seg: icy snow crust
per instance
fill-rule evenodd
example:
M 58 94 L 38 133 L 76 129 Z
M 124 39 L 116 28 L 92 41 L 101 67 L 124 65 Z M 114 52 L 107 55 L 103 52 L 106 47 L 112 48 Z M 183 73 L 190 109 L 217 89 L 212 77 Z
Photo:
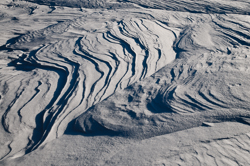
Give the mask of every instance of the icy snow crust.
M 2 164 L 9 164 L 19 158 L 25 157 L 32 152 L 43 153 L 43 148 L 67 134 L 72 135 L 76 133 L 86 136 L 98 137 L 102 135 L 109 136 L 136 141 L 141 140 L 140 144 L 144 144 L 143 139 L 158 139 L 174 136 L 175 132 L 203 131 L 201 126 L 214 127 L 214 132 L 232 123 L 243 126 L 248 132 L 250 121 L 250 92 L 248 92 L 250 85 L 250 19 L 248 11 L 250 3 L 246 1 L 145 1 L 71 1 L 61 0 L 51 1 L 45 0 L 29 2 L 21 1 L 0 3 L 1 9 L 0 18 L 3 44 L 0 48 L 0 115 L 2 119 L 0 130 L 0 156 Z M 244 153 L 243 159 L 239 157 L 235 159 L 232 155 L 219 155 L 211 157 L 224 163 L 249 164 L 249 134 L 245 132 L 235 134 L 230 129 L 230 133 L 221 132 L 221 137 L 226 136 L 232 142 L 226 142 L 236 148 L 235 153 Z M 151 164 L 167 164 L 175 162 L 189 165 L 193 165 L 196 161 L 188 160 L 197 154 L 187 153 L 182 156 L 171 157 L 167 160 L 152 161 Z M 201 138 L 201 143 L 192 147 L 203 154 L 202 148 L 209 148 L 222 147 L 225 142 L 216 138 L 205 140 Z M 107 158 L 108 165 L 115 165 L 121 162 L 125 165 L 120 153 Z M 202 164 L 207 163 L 206 155 L 198 155 L 198 159 Z M 238 139 L 238 144 L 233 140 Z M 135 159 L 140 161 L 140 157 Z

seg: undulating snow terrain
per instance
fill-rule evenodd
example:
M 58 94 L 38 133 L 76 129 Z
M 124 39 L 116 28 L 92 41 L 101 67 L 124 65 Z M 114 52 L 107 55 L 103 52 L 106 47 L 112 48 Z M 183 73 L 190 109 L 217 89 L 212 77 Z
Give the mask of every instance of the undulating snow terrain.
M 250 2 L 246 0 L 237 1 L 233 0 L 115 0 L 2 0 L 0 4 L 0 112 L 1 119 L 0 132 L 0 165 L 250 165 L 250 20 Z

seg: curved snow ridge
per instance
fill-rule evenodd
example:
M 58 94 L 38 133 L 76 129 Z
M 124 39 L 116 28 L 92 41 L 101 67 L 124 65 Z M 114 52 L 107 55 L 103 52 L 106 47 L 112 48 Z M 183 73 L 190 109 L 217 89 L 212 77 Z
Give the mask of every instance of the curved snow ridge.
M 239 48 L 232 49 L 230 54 L 220 52 L 214 53 L 204 54 L 198 57 L 193 57 L 176 61 L 172 66 L 166 67 L 151 77 L 133 85 L 121 92 L 117 92 L 108 99 L 97 104 L 84 113 L 76 119 L 75 129 L 87 133 L 97 133 L 109 130 L 119 135 L 141 138 L 149 137 L 164 134 L 199 126 L 206 122 L 212 122 L 235 121 L 244 122 L 244 117 L 250 117 L 249 107 L 250 93 L 246 90 L 250 85 L 249 68 L 250 58 L 249 60 L 250 48 Z M 171 73 L 179 73 L 179 75 L 174 75 Z M 176 78 L 170 79 L 174 76 Z
M 160 72 L 159 77 L 149 81 L 145 80 L 136 84 L 122 92 L 118 92 L 107 100 L 99 103 L 80 116 L 76 120 L 75 128 L 80 131 L 87 132 L 99 132 L 104 129 L 109 130 L 125 135 L 144 137 L 157 135 L 185 129 L 201 125 L 203 120 L 210 121 L 231 121 L 236 119 L 241 116 L 249 116 L 249 95 L 245 89 L 248 89 L 250 76 L 248 72 L 249 60 L 249 23 L 240 17 L 232 15 L 228 16 L 215 15 L 211 15 L 211 19 L 207 18 L 194 25 L 192 24 L 183 29 L 175 42 L 174 49 L 177 53 L 178 59 L 171 65 L 167 67 L 167 74 Z M 167 78 L 162 79 L 160 75 L 167 75 Z M 116 98 L 121 98 L 122 102 L 118 102 Z M 149 86 L 152 81 L 153 85 Z M 148 97 L 153 95 L 155 97 Z
M 241 55 L 241 53 L 231 53 L 234 55 L 229 55 L 224 53 L 217 55 L 209 55 L 205 54 L 199 57 L 200 61 L 192 66 L 186 65 L 178 65 L 174 67 L 171 71 L 176 73 L 181 71 L 178 76 L 181 79 L 176 79 L 177 85 L 175 83 L 168 87 L 164 87 L 160 90 L 158 94 L 161 100 L 157 100 L 160 102 L 166 107 L 172 110 L 173 112 L 181 114 L 184 113 L 193 113 L 199 111 L 209 110 L 230 109 L 247 109 L 249 106 L 249 99 L 250 95 L 245 89 L 250 86 L 249 81 L 250 77 L 248 76 L 249 70 L 247 66 L 249 65 L 249 58 L 245 55 L 249 54 L 249 50 L 246 48 L 246 54 Z
M 214 52 L 218 50 L 225 52 L 230 52 L 229 48 L 243 45 L 250 46 L 250 24 L 246 21 L 250 18 L 248 16 L 244 19 L 236 15 L 210 15 L 210 18 L 204 16 L 202 21 L 195 23 L 185 27 L 179 36 L 177 41 L 175 43 L 175 51 L 180 54 L 187 53 L 189 56 L 194 54 L 199 55 L 208 52 Z
M 10 67 L 6 67 L 6 73 L 1 73 L 1 79 L 0 83 L 2 88 L 1 89 L 1 108 L 2 112 L 1 117 L 2 126 L 5 131 L 14 136 L 10 141 L 8 146 L 2 146 L 2 148 L 8 150 L 7 154 L 1 157 L 1 159 L 8 155 L 12 155 L 16 153 L 25 147 L 27 147 L 31 144 L 33 139 L 31 135 L 35 134 L 34 138 L 39 137 L 39 133 L 42 129 L 42 125 L 39 125 L 39 123 L 42 119 L 37 121 L 38 115 L 44 110 L 45 106 L 49 104 L 53 97 L 53 94 L 56 88 L 55 81 L 56 83 L 59 76 L 50 70 L 46 70 L 45 68 L 38 69 L 31 71 L 35 67 L 25 63 L 21 64 L 19 59 L 18 61 L 13 61 L 10 65 L 16 68 L 18 70 L 11 69 Z M 20 153 L 24 153 L 25 150 Z
M 41 145 L 62 135 L 67 127 L 69 122 L 81 114 L 88 108 L 108 97 L 113 94 L 116 90 L 123 89 L 135 82 L 143 79 L 151 75 L 164 66 L 174 60 L 176 54 L 173 50 L 172 45 L 177 36 L 168 27 L 157 21 L 153 21 L 128 17 L 118 22 L 114 21 L 106 22 L 108 30 L 100 32 L 87 32 L 83 30 L 84 35 L 80 35 L 81 19 L 48 27 L 48 28 L 22 36 L 12 44 L 7 45 L 12 49 L 23 48 L 27 46 L 33 48 L 37 43 L 46 42 L 51 39 L 51 34 L 55 35 L 53 39 L 56 39 L 56 35 L 68 31 L 70 26 L 72 31 L 77 32 L 80 37 L 69 39 L 62 39 L 58 41 L 47 44 L 35 51 L 31 51 L 28 57 L 24 54 L 12 64 L 20 71 L 33 71 L 35 75 L 24 77 L 22 74 L 17 77 L 11 77 L 16 81 L 20 81 L 20 87 L 8 92 L 16 94 L 2 117 L 2 122 L 5 130 L 18 136 L 10 145 L 14 150 L 8 155 L 10 156 L 21 150 L 15 157 L 29 152 L 35 149 Z M 15 149 L 15 144 L 22 139 L 32 138 L 35 130 L 39 129 L 42 135 L 37 142 L 26 142 L 26 144 Z M 29 114 L 26 107 L 32 103 L 39 103 L 47 97 L 46 101 L 37 109 L 30 107 L 36 110 Z M 1 80 L 11 86 L 12 82 L 7 82 L 9 78 Z M 28 128 L 19 138 L 18 133 L 27 128 Z M 27 118 L 31 115 L 35 117 L 33 121 Z M 17 118 L 21 120 L 18 123 L 13 120 Z M 19 114 L 15 111 L 17 106 L 19 110 Z M 42 125 L 42 129 L 38 127 Z M 41 120 L 35 120 L 36 118 Z

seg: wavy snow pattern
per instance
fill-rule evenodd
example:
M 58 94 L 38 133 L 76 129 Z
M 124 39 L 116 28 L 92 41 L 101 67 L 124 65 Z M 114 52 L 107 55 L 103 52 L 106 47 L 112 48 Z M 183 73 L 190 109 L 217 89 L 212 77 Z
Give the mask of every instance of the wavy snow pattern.
M 106 100 L 97 104 L 77 118 L 75 125 L 76 129 L 83 132 L 90 133 L 94 132 L 98 133 L 104 130 L 108 130 L 121 135 L 139 138 L 144 137 L 151 137 L 199 126 L 206 122 L 238 121 L 242 123 L 242 118 L 250 116 L 249 108 L 249 104 L 250 95 L 247 90 L 250 85 L 249 68 L 249 30 L 249 23 L 245 23 L 235 19 L 234 16 L 229 17 L 221 16 L 213 16 L 210 20 L 190 27 L 186 27 L 175 42 L 175 49 L 179 58 L 168 66 L 158 72 L 153 76 L 131 86 L 123 91 L 117 93 Z M 243 29 L 240 34 L 234 27 L 239 25 Z
M 43 127 L 40 131 L 42 135 L 39 139 L 39 142 L 32 143 L 28 141 L 25 149 L 15 155 L 15 157 L 35 149 L 50 140 L 57 138 L 63 134 L 69 122 L 85 111 L 85 110 L 113 94 L 117 90 L 123 89 L 135 82 L 144 79 L 175 59 L 175 53 L 171 47 L 175 38 L 175 34 L 164 25 L 157 21 L 151 21 L 143 19 L 125 18 L 118 22 L 108 22 L 108 29 L 103 32 L 93 33 L 86 33 L 80 37 L 69 39 L 63 39 L 59 41 L 44 45 L 36 51 L 31 52 L 27 57 L 21 57 L 12 64 L 19 70 L 32 70 L 31 77 L 25 73 L 16 77 L 8 78 L 2 78 L 1 82 L 11 86 L 16 83 L 10 80 L 20 81 L 19 89 L 14 89 L 15 95 L 2 117 L 2 123 L 6 131 L 16 135 L 19 131 L 19 126 L 23 126 L 33 128 L 39 128 L 42 122 Z M 42 42 L 55 40 L 50 38 L 52 34 L 61 34 L 68 31 L 74 31 L 81 26 L 81 19 L 55 25 L 36 32 L 32 32 L 22 36 L 8 46 L 14 49 L 27 47 L 27 49 Z M 36 122 L 28 120 L 21 115 L 30 110 L 37 119 L 42 117 L 43 121 Z M 45 100 L 40 109 L 29 110 L 41 100 Z M 32 136 L 31 130 L 26 133 L 26 138 Z M 13 93 L 13 91 L 8 91 L 6 95 Z M 17 153 L 13 149 L 10 154 Z M 9 145 L 11 146 L 16 143 L 14 142 Z M 75 28 L 68 29 L 70 26 Z M 16 112 L 17 108 L 20 111 Z M 24 132 L 21 137 L 24 137 Z
M 249 110 L 249 94 L 246 90 L 249 86 L 249 53 L 250 28 L 248 12 L 249 2 L 242 1 L 236 5 L 231 1 L 223 2 L 226 4 L 211 5 L 204 1 L 155 1 L 122 1 L 121 6 L 135 3 L 133 11 L 104 11 L 98 10 L 75 19 L 63 21 L 39 30 L 29 32 L 7 41 L 6 45 L 0 47 L 0 51 L 13 51 L 20 50 L 24 52 L 5 66 L 1 64 L 0 79 L 1 126 L 0 131 L 6 133 L 6 141 L 1 151 L 1 159 L 16 158 L 26 154 L 40 147 L 64 134 L 66 130 L 77 130 L 84 133 L 100 134 L 107 131 L 125 136 L 137 137 L 141 139 L 146 138 L 199 126 L 206 122 L 236 121 L 248 124 Z M 113 7 L 113 1 L 82 1 L 84 7 Z M 59 1 L 51 5 L 50 14 L 57 11 L 56 5 L 60 5 L 64 1 Z M 65 6 L 72 5 L 76 8 L 75 0 Z M 226 14 L 233 12 L 244 16 Z M 165 9 L 162 11 L 148 8 Z M 43 1 L 44 5 L 51 1 Z M 32 10 L 31 15 L 36 9 Z M 106 6 L 106 2 L 110 4 Z

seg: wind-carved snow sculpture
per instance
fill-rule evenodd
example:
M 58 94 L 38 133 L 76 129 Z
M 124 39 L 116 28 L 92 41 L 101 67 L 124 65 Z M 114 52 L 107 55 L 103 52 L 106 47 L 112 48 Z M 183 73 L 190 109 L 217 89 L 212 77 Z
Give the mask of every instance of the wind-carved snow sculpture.
M 7 76 L 2 79 L 1 83 L 5 83 L 8 88 L 5 95 L 9 97 L 9 106 L 2 118 L 2 122 L 5 130 L 14 136 L 13 140 L 9 145 L 10 149 L 6 156 L 18 157 L 62 135 L 65 131 L 70 121 L 77 117 L 90 107 L 113 94 L 116 90 L 123 89 L 135 82 L 144 79 L 175 59 L 175 53 L 172 47 L 173 43 L 176 38 L 176 34 L 165 25 L 157 21 L 137 18 L 126 17 L 119 20 L 100 22 L 98 28 L 94 30 L 86 30 L 86 26 L 82 18 L 57 24 L 41 30 L 29 33 L 20 37 L 16 40 L 8 45 L 9 48 L 16 49 L 29 49 L 35 46 L 43 45 L 35 51 L 31 51 L 27 57 L 13 61 L 13 66 L 20 70 L 20 74 L 16 76 Z
M 99 103 L 89 109 L 76 119 L 75 125 L 75 129 L 87 133 L 111 132 L 113 134 L 142 139 L 170 133 L 194 127 L 198 127 L 207 122 L 216 123 L 228 121 L 237 121 L 242 123 L 249 124 L 250 114 L 249 110 L 250 102 L 250 94 L 247 89 L 250 85 L 249 66 L 250 24 L 234 16 L 218 16 L 212 15 L 210 18 L 204 19 L 194 25 L 186 26 L 180 34 L 174 45 L 178 58 L 172 63 L 162 69 L 149 78 L 136 83 L 123 91 L 119 91 L 106 100 Z
M 236 99 L 227 97 L 216 100 L 216 96 L 228 95 L 232 93 L 222 88 L 209 91 L 209 88 L 213 89 L 216 81 L 220 87 L 228 87 L 226 81 L 235 86 L 229 88 L 243 91 L 241 87 L 247 87 L 248 77 L 244 77 L 245 83 L 240 84 L 234 81 L 235 77 L 226 77 L 220 70 L 225 63 L 229 63 L 228 57 L 233 58 L 233 48 L 249 46 L 250 41 L 249 24 L 243 18 L 231 15 L 218 15 L 178 13 L 169 13 L 164 14 L 160 11 L 144 13 L 138 11 L 131 14 L 127 12 L 120 12 L 118 16 L 114 16 L 116 12 L 104 11 L 72 20 L 61 22 L 40 30 L 26 33 L 15 39 L 9 40 L 5 47 L 9 50 L 22 50 L 26 53 L 13 60 L 9 66 L 0 71 L 9 70 L 2 74 L 0 85 L 2 118 L 2 132 L 8 133 L 6 138 L 14 138 L 4 145 L 1 159 L 11 157 L 16 158 L 32 151 L 52 140 L 73 129 L 83 132 L 96 133 L 103 129 L 126 135 L 134 136 L 142 138 L 168 133 L 201 125 L 203 120 L 212 121 L 218 121 L 226 119 L 228 107 L 243 110 L 243 114 L 239 111 L 230 114 L 231 118 L 241 115 L 248 115 L 245 109 L 248 105 L 248 101 L 240 102 Z M 228 55 L 225 61 L 218 64 L 217 69 L 206 57 L 217 57 L 221 54 Z M 144 80 L 163 67 L 169 64 L 161 73 L 162 77 L 150 82 Z M 211 74 L 207 74 L 209 66 L 216 71 Z M 201 69 L 194 66 L 199 64 L 198 60 L 203 60 Z M 225 78 L 225 82 L 220 82 L 218 78 Z M 240 100 L 244 94 L 248 98 L 248 94 L 241 93 Z M 118 91 L 129 86 L 126 90 Z M 218 120 L 217 115 L 222 118 Z M 243 66 L 247 63 L 244 60 Z M 200 87 L 201 83 L 205 87 Z M 134 85 L 138 81 L 142 81 Z

